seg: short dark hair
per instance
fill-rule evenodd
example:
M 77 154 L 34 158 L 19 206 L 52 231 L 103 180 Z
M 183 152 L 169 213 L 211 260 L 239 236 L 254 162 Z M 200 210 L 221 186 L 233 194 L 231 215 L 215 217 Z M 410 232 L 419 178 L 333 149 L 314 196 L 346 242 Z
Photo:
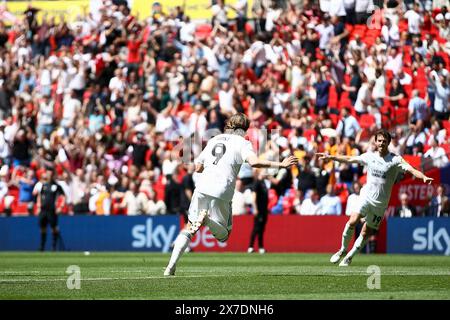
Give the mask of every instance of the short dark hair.
M 385 129 L 379 129 L 374 133 L 375 141 L 376 141 L 378 136 L 380 135 L 384 137 L 387 141 L 387 145 L 388 144 L 390 143 L 392 138 L 390 133 Z

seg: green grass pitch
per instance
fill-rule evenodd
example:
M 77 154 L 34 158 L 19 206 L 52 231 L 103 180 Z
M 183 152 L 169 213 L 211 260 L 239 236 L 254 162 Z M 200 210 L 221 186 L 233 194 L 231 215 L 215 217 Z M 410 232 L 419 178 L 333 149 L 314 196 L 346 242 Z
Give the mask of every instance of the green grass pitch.
M 215 299 L 284 299 L 450 299 L 450 258 L 441 256 L 385 255 L 357 255 L 350 267 L 344 268 L 328 263 L 329 254 L 281 254 L 269 253 L 264 255 L 240 253 L 186 253 L 179 263 L 176 277 L 162 277 L 163 270 L 169 258 L 169 254 L 151 253 L 102 253 L 94 252 L 89 255 L 74 252 L 66 253 L 8 253 L 0 253 L 0 299 L 192 299 L 196 300 Z M 79 265 L 81 276 L 80 289 L 68 290 L 66 269 L 72 265 Z M 366 268 L 371 265 L 378 265 L 381 271 L 381 288 L 369 290 L 367 286 L 369 275 Z

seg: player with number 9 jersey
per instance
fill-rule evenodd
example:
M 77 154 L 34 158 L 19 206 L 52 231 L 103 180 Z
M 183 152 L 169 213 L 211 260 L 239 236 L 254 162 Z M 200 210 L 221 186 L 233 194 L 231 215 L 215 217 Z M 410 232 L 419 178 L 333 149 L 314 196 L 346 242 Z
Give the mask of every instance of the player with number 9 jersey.
M 233 197 L 236 180 L 241 166 L 248 157 L 252 155 L 256 156 L 251 143 L 242 136 L 230 134 L 220 134 L 210 140 L 195 162 L 203 165 L 204 169 L 197 181 L 197 191 L 207 195 L 227 201 L 231 201 Z
M 164 272 L 165 276 L 174 276 L 177 262 L 190 243 L 193 237 L 203 225 L 207 226 L 217 240 L 223 242 L 227 240 L 231 232 L 232 222 L 231 201 L 233 197 L 237 176 L 243 163 L 248 162 L 253 168 L 288 168 L 297 163 L 298 159 L 292 156 L 285 158 L 282 162 L 263 160 L 258 158 L 253 149 L 251 143 L 244 138 L 250 124 L 249 120 L 243 113 L 237 113 L 228 119 L 225 129 L 225 133 L 212 138 L 195 161 L 195 170 L 198 175 L 195 183 L 196 187 L 192 196 L 190 205 L 187 225 L 180 233 L 174 243 L 174 247 L 168 264 Z

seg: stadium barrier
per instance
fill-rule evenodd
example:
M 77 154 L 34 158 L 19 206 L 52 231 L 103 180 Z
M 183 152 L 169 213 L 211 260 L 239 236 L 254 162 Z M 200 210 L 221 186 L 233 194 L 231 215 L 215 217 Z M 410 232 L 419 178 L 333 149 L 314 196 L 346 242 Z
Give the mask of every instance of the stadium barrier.
M 178 234 L 180 225 L 178 216 L 110 216 L 106 217 L 92 216 L 60 216 L 59 223 L 61 233 L 60 250 L 69 251 L 146 251 L 169 252 L 172 243 Z M 13 251 L 19 250 L 34 251 L 38 249 L 40 241 L 40 235 L 37 217 L 13 217 L 9 218 L 0 218 L 0 250 Z M 48 234 L 47 249 L 50 249 L 52 235 Z
M 409 204 L 415 207 L 420 212 L 427 206 L 437 186 L 442 183 L 446 185 L 450 182 L 450 168 L 448 167 L 442 169 L 433 169 L 425 173 L 434 180 L 432 185 L 424 184 L 422 180 L 418 179 L 410 178 L 403 180 L 399 183 L 394 184 L 391 195 L 390 201 L 386 213 L 387 216 L 393 216 L 396 207 L 401 206 L 400 197 L 402 193 L 408 194 Z M 450 188 L 447 188 L 447 195 L 450 190 Z
M 340 244 L 343 229 L 348 217 L 342 216 L 308 216 L 290 215 L 286 216 L 274 215 L 269 216 L 264 237 L 264 247 L 269 252 L 307 252 L 328 253 L 336 251 Z M 248 247 L 253 226 L 253 217 L 248 215 L 233 217 L 233 229 L 230 237 L 225 243 L 221 243 L 215 240 L 206 228 L 200 230 L 199 234 L 195 236 L 192 242 L 192 248 L 196 251 L 216 251 L 245 252 Z
M 60 217 L 61 241 L 59 250 L 66 251 L 139 251 L 170 252 L 172 244 L 182 226 L 182 219 L 174 214 L 169 216 L 64 216 Z M 347 220 L 346 216 L 300 216 L 296 215 L 282 216 L 273 215 L 268 218 L 264 239 L 267 252 L 295 252 L 332 253 L 339 247 L 343 228 Z M 395 218 L 391 217 L 383 221 L 377 239 L 377 253 L 410 253 L 450 255 L 450 218 Z M 11 217 L 9 218 L 0 218 L 0 251 L 34 251 L 38 249 L 40 238 L 37 217 Z M 192 241 L 191 247 L 197 252 L 245 252 L 248 247 L 253 224 L 253 216 L 234 216 L 233 230 L 227 242 L 222 243 L 217 241 L 207 228 L 202 228 Z M 49 233 L 46 249 L 50 249 L 51 237 Z
M 59 220 L 62 240 L 60 250 L 71 251 L 147 251 L 168 252 L 182 225 L 182 219 L 175 215 L 164 216 L 61 216 Z M 342 230 L 347 218 L 343 216 L 293 216 L 270 216 L 266 228 L 265 239 L 266 249 L 271 252 L 334 252 L 339 245 Z M 11 217 L 9 218 L 0 218 L 0 250 L 14 251 L 18 250 L 33 251 L 38 250 L 40 238 L 37 217 Z M 195 251 L 229 251 L 242 252 L 247 250 L 253 225 L 253 216 L 234 216 L 233 230 L 231 236 L 227 242 L 221 243 L 216 240 L 206 228 L 201 230 L 193 239 L 192 246 Z M 47 245 L 50 249 L 51 237 L 49 233 Z
M 438 218 L 428 217 L 430 218 L 389 218 L 387 226 L 387 253 L 416 254 L 421 254 L 450 255 L 450 218 L 446 217 Z

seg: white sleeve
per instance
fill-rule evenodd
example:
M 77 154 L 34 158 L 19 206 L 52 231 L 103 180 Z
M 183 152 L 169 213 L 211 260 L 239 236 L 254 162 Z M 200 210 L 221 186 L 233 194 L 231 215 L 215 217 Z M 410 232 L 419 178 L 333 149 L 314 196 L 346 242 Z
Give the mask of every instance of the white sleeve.
M 398 166 L 403 172 L 407 171 L 413 167 L 405 160 L 400 156 L 398 156 Z
M 243 161 L 245 161 L 251 156 L 256 156 L 256 155 L 253 149 L 251 142 L 246 140 L 243 145 L 241 149 L 241 156 Z
M 33 192 L 31 193 L 37 193 L 37 194 L 41 192 L 42 187 L 42 183 L 41 182 L 37 182 L 33 189 Z
M 194 161 L 195 164 L 204 164 L 205 160 L 205 151 L 207 147 L 205 147 L 205 148 L 200 154 Z
M 362 154 L 358 156 L 353 157 L 359 162 L 359 163 L 363 165 L 367 165 L 369 160 L 369 155 L 367 152 Z

